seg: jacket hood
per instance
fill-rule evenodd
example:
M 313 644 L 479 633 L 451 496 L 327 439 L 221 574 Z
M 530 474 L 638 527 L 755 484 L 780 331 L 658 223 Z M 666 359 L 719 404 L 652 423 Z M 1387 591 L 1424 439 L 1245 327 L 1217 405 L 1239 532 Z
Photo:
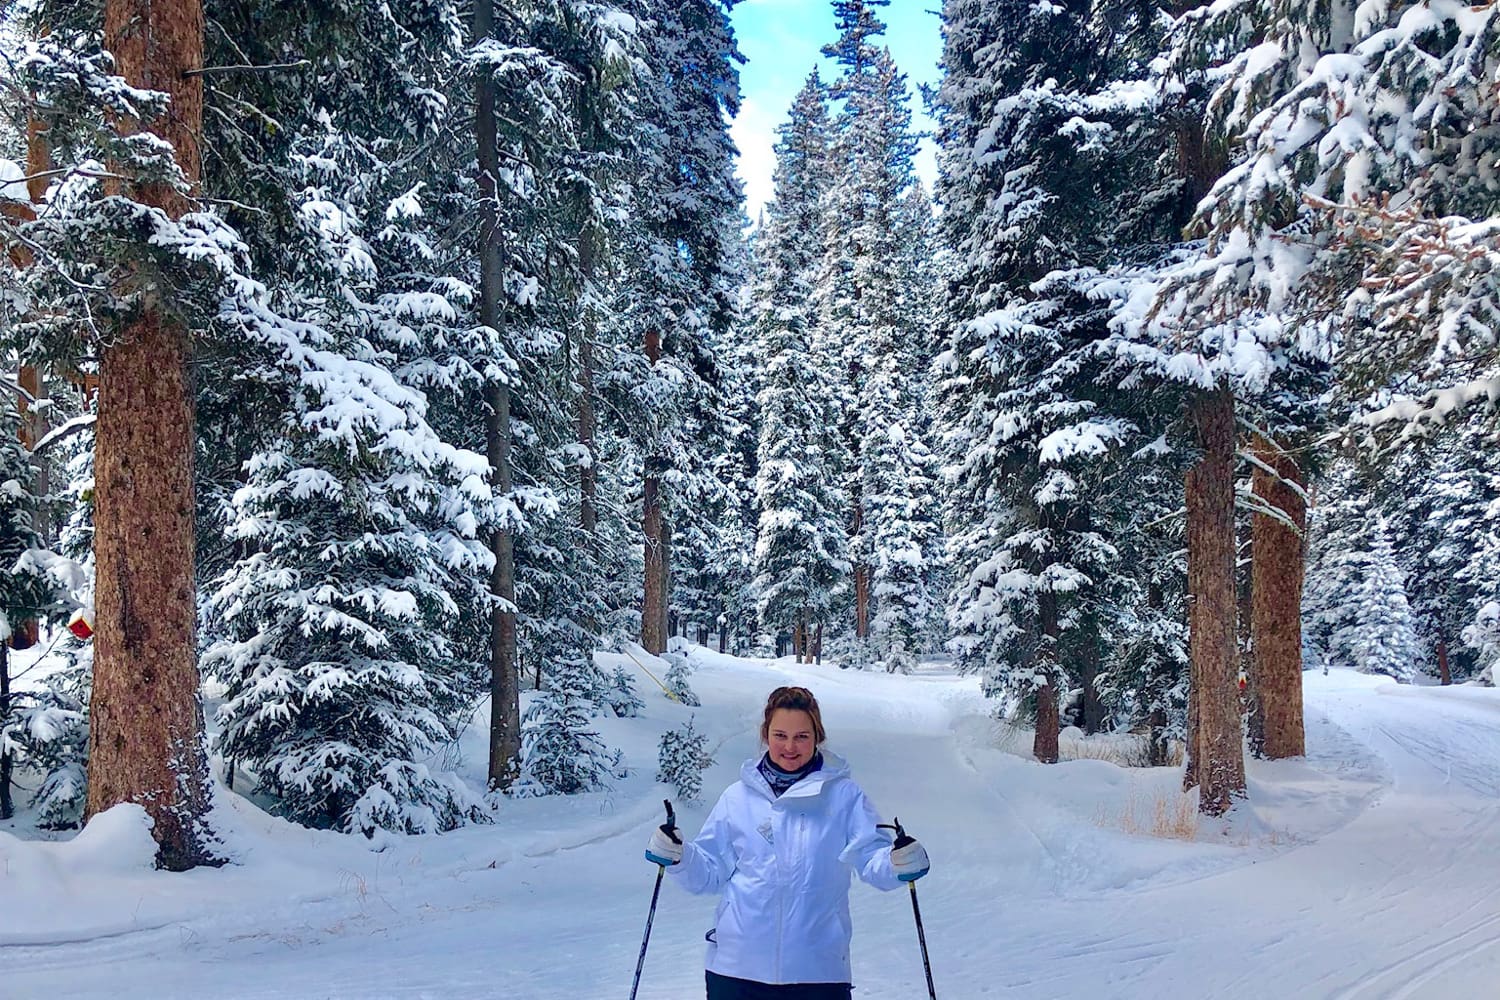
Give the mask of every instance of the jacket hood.
M 849 764 L 843 757 L 824 747 L 820 747 L 818 751 L 823 757 L 822 767 L 803 778 L 784 792 L 781 798 L 814 796 L 820 793 L 827 784 L 850 775 Z M 776 797 L 758 768 L 764 753 L 743 761 L 740 772 L 740 780 L 748 788 L 774 801 Z

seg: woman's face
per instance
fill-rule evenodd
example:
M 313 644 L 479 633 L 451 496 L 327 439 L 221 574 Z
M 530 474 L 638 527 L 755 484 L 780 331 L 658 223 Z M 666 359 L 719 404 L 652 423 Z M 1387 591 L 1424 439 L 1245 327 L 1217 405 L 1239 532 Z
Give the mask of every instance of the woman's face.
M 815 731 L 811 716 L 804 710 L 782 708 L 774 710 L 768 729 L 768 745 L 771 762 L 784 771 L 795 771 L 806 765 L 816 752 Z

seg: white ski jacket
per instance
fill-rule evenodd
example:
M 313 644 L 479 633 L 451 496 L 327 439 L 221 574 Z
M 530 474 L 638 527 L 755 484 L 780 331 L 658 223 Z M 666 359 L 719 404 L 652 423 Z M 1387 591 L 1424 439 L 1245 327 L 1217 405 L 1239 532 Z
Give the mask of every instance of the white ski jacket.
M 850 778 L 847 762 L 825 749 L 822 768 L 802 779 L 777 798 L 757 768 L 759 756 L 743 763 L 740 779 L 722 794 L 697 838 L 685 845 L 683 861 L 667 870 L 688 891 L 699 894 L 723 892 L 706 956 L 707 969 L 721 975 L 771 984 L 852 982 L 849 950 L 852 930 L 848 900 L 851 870 L 869 884 L 885 891 L 902 887 L 890 864 L 891 840 L 877 828 L 878 814 L 860 787 Z

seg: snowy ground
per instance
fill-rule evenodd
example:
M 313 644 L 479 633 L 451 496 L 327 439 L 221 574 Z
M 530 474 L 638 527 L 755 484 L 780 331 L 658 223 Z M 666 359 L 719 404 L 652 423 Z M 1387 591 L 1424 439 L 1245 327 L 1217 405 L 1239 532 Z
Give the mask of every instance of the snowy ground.
M 936 669 L 905 678 L 728 658 L 697 651 L 693 683 L 705 705 L 694 714 L 717 746 L 703 803 L 680 805 L 681 826 L 693 832 L 742 759 L 754 753 L 757 708 L 772 685 L 806 682 L 822 700 L 832 741 L 885 814 L 895 814 L 929 846 L 935 870 L 918 885 L 939 996 L 953 1000 L 989 997 L 1495 997 L 1500 964 L 1500 691 L 1408 687 L 1352 673 L 1307 674 L 1309 758 L 1251 766 L 1251 805 L 1230 823 L 1200 826 L 1191 840 L 1154 836 L 1151 828 L 1175 825 L 1177 770 L 1124 769 L 1094 758 L 1045 767 L 1024 759 L 1027 739 L 993 723 L 973 681 Z M 603 724 L 605 738 L 624 749 L 635 772 L 609 795 L 510 803 L 499 826 L 394 841 L 378 853 L 356 839 L 289 826 L 228 795 L 216 819 L 236 862 L 227 868 L 169 875 L 149 869 L 153 843 L 130 808 L 111 810 L 71 842 L 42 843 L 0 832 L 0 997 L 446 998 L 500 996 L 531 1000 L 627 997 L 655 870 L 640 855 L 665 790 L 652 783 L 657 735 L 689 714 L 641 677 L 645 715 Z M 908 896 L 854 887 L 854 968 L 860 1000 L 926 995 Z M 640 996 L 676 1000 L 701 997 L 701 950 L 714 902 L 664 887 Z M 483 725 L 467 736 L 465 769 L 483 769 Z

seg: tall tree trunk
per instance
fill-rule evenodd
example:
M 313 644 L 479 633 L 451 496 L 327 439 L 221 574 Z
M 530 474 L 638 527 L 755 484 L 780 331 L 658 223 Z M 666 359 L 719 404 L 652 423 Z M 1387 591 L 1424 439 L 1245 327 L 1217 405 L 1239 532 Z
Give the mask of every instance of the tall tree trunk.
M 190 333 L 169 304 L 150 292 L 139 311 L 124 323 L 101 353 L 95 467 L 96 628 L 90 717 L 87 818 L 125 801 L 141 804 L 152 818 L 159 866 L 176 871 L 212 862 L 205 821 L 210 799 L 195 644 L 196 598 L 194 571 L 194 397 L 189 378 Z M 203 94 L 201 77 L 183 74 L 202 67 L 204 17 L 200 0 L 106 0 L 104 11 L 104 42 L 127 84 L 168 93 L 171 107 L 150 129 L 173 146 L 178 164 L 192 184 L 199 179 Z M 167 186 L 143 184 L 127 193 L 176 219 L 192 208 L 191 200 Z
M 1090 643 L 1080 655 L 1080 666 L 1083 684 L 1083 727 L 1086 733 L 1091 735 L 1103 732 L 1106 722 L 1106 710 L 1098 689 L 1099 661 L 1099 648 L 1096 641 Z
M 862 563 L 855 566 L 856 604 L 856 636 L 862 639 L 869 636 L 870 622 L 871 567 Z
M 1049 681 L 1036 691 L 1036 725 L 1033 749 L 1035 758 L 1041 763 L 1054 764 L 1060 760 L 1059 737 L 1061 725 L 1058 690 L 1054 684 Z
M 1043 667 L 1048 677 L 1047 682 L 1036 691 L 1036 717 L 1033 750 L 1035 758 L 1040 762 L 1050 764 L 1059 762 L 1060 705 L 1058 689 L 1051 679 L 1050 663 L 1056 659 L 1061 631 L 1056 596 L 1051 591 L 1044 591 L 1038 596 L 1039 614 L 1044 640 L 1044 648 L 1041 655 Z
M 641 644 L 649 652 L 661 655 L 667 648 L 667 544 L 662 508 L 661 485 L 665 462 L 660 457 L 648 456 L 645 461 L 643 480 L 643 503 L 644 567 Z M 645 353 L 649 363 L 654 367 L 661 357 L 661 335 L 658 329 L 647 330 L 645 341 Z
M 579 443 L 588 453 L 588 462 L 580 466 L 580 523 L 584 536 L 584 543 L 597 553 L 597 486 L 598 482 L 596 436 L 597 423 L 594 405 L 594 351 L 597 329 L 596 317 L 592 305 L 586 305 L 581 311 L 578 342 L 577 433 Z M 579 262 L 581 286 L 586 297 L 591 294 L 596 266 L 598 234 L 592 222 L 586 222 L 579 238 Z
M 1445 636 L 1439 634 L 1437 642 L 1436 653 L 1440 674 L 1440 686 L 1448 686 L 1452 684 L 1452 679 L 1447 642 Z
M 1197 708 L 1197 734 L 1188 751 L 1195 761 L 1200 813 L 1222 816 L 1246 790 L 1239 707 L 1235 681 L 1237 666 L 1235 571 L 1234 480 L 1235 430 L 1233 396 L 1223 387 L 1198 395 L 1192 406 L 1192 418 L 1203 455 L 1186 476 L 1191 697 Z
M 1158 705 L 1150 714 L 1149 722 L 1150 728 L 1148 740 L 1148 763 L 1154 767 L 1167 766 L 1170 758 L 1170 750 L 1167 732 L 1169 720 L 1165 707 Z M 1164 607 L 1165 601 L 1161 585 L 1153 580 L 1147 585 L 1147 595 L 1148 607 L 1155 611 L 1159 611 Z M 1159 687 L 1153 684 L 1159 697 L 1161 692 Z M 1160 676 L 1159 672 L 1153 671 L 1156 677 Z
M 9 748 L 0 749 L 0 820 L 10 819 L 14 814 L 14 809 L 11 792 L 13 765 L 12 755 Z M 0 640 L 0 723 L 6 719 L 11 709 L 11 696 L 9 670 L 9 648 L 6 642 Z
M 492 531 L 491 546 L 495 559 L 489 584 L 494 602 L 490 623 L 491 713 L 488 783 L 490 790 L 506 790 L 516 781 L 520 768 L 519 675 L 516 664 L 516 616 L 513 524 L 502 524 Z M 500 331 L 505 263 L 500 214 L 500 163 L 496 118 L 497 94 L 493 76 L 481 71 L 476 84 L 476 136 L 481 212 L 478 247 L 480 276 L 480 320 L 489 330 Z M 492 488 L 499 497 L 508 496 L 512 490 L 510 404 L 509 385 L 496 378 L 485 386 L 487 456 L 492 472 Z M 477 44 L 492 37 L 494 28 L 494 0 L 476 0 L 473 18 L 473 38 Z
M 1287 514 L 1295 529 L 1268 515 L 1256 514 L 1253 519 L 1252 631 L 1256 680 L 1264 721 L 1264 756 L 1273 759 L 1305 755 L 1302 673 L 1301 611 L 1304 569 L 1305 500 L 1295 487 L 1302 484 L 1301 470 L 1291 456 L 1271 441 L 1259 436 L 1252 443 L 1253 455 L 1276 472 L 1276 476 L 1256 467 L 1252 477 L 1252 491 L 1264 503 Z
M 1264 707 L 1260 689 L 1253 631 L 1253 602 L 1255 563 L 1253 556 L 1253 518 L 1237 518 L 1236 592 L 1237 600 L 1237 645 L 1239 656 L 1240 712 L 1245 721 L 1246 743 L 1252 756 L 1264 758 L 1265 726 Z
M 856 561 L 853 567 L 853 577 L 855 592 L 855 636 L 860 639 L 868 638 L 870 625 L 871 567 L 862 561 Z M 854 511 L 854 522 L 851 537 L 857 539 L 863 528 L 864 513 L 862 501 L 856 499 Z
M 661 474 L 656 470 L 659 460 L 647 459 L 647 473 L 643 481 L 644 572 L 641 629 L 641 644 L 649 653 L 660 654 L 666 650 L 667 642 L 665 615 L 665 562 L 664 531 L 660 495 Z

